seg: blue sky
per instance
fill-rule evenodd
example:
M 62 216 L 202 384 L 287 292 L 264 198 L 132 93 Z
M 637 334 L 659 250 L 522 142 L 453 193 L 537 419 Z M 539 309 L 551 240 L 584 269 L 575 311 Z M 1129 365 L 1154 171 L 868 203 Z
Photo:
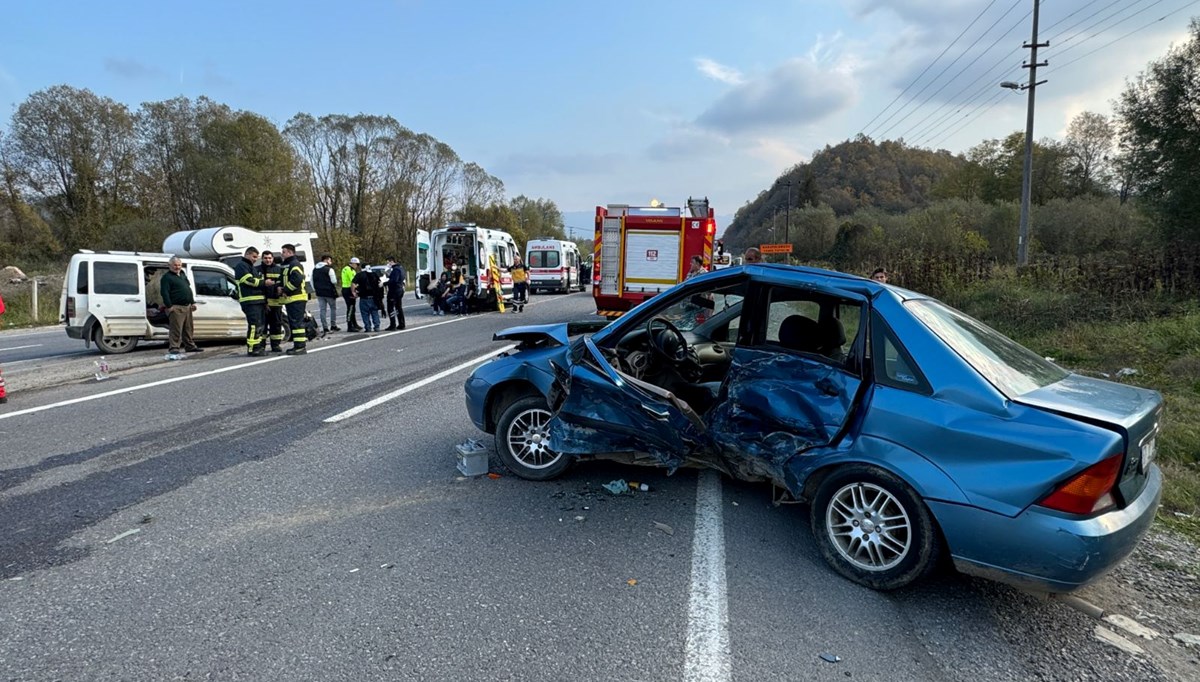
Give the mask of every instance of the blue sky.
M 1020 43 L 1029 39 L 1031 0 L 752 0 L 741 2 L 653 0 L 586 3 L 542 0 L 412 0 L 133 2 L 72 2 L 8 0 L 1 11 L 6 27 L 0 47 L 0 115 L 6 118 L 29 93 L 60 83 L 86 88 L 129 104 L 202 94 L 236 108 L 259 112 L 281 125 L 297 112 L 389 114 L 413 130 L 431 134 L 502 179 L 509 193 L 554 199 L 571 223 L 586 226 L 595 204 L 661 201 L 677 206 L 690 195 L 708 195 L 724 221 L 791 165 L 860 132 L 958 151 L 1024 127 L 1025 98 L 1009 92 L 994 100 L 991 82 L 1022 79 Z M 1037 137 L 1061 135 L 1072 116 L 1087 109 L 1107 114 L 1125 82 L 1186 35 L 1189 17 L 1200 10 L 1195 0 L 1043 0 L 1041 23 L 1051 66 L 1038 74 L 1051 81 L 1038 90 Z M 933 61 L 973 20 L 977 20 L 939 61 Z M 884 108 L 915 81 L 893 109 Z

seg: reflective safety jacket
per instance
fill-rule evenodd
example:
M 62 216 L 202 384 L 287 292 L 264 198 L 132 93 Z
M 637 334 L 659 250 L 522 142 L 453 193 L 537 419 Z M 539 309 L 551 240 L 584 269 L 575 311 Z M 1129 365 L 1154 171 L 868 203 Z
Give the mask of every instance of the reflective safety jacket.
M 256 271 L 263 280 L 270 279 L 276 282 L 276 286 L 264 286 L 268 306 L 277 307 L 284 305 L 282 298 L 278 295 L 282 288 L 282 281 L 284 273 L 284 269 L 282 265 L 278 263 L 274 263 L 270 266 L 266 266 L 262 264 L 256 267 Z
M 282 303 L 286 304 L 299 301 L 308 301 L 308 296 L 304 270 L 298 257 L 294 255 L 283 263 L 283 296 Z
M 234 268 L 235 281 L 238 293 L 238 299 L 240 303 L 260 303 L 265 302 L 266 298 L 263 286 L 264 278 L 258 274 L 252 261 L 243 257 Z

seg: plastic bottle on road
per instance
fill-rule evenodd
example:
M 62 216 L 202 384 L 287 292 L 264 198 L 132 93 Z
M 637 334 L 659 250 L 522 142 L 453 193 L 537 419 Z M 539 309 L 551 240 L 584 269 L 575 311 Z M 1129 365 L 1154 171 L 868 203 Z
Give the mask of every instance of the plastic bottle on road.
M 105 357 L 102 356 L 99 360 L 94 363 L 96 367 L 95 378 L 98 381 L 108 380 L 110 369 Z

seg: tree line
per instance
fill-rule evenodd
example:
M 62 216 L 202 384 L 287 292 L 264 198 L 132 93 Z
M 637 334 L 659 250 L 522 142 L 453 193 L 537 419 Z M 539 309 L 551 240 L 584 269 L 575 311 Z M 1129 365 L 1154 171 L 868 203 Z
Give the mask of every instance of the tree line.
M 1200 277 L 1200 148 L 1200 22 L 1192 20 L 1188 42 L 1173 48 L 1128 82 L 1111 115 L 1085 111 L 1071 121 L 1062 140 L 1042 139 L 1033 145 L 1031 254 L 1036 266 L 1066 267 L 1094 278 L 1096 268 L 1117 274 L 1103 286 L 1115 292 L 1163 287 L 1196 291 Z M 876 266 L 907 266 L 910 272 L 936 270 L 958 275 L 1014 264 L 1024 157 L 1024 133 L 1016 132 L 1003 138 L 986 140 L 962 154 L 911 147 L 902 140 L 877 142 L 863 135 L 817 152 L 811 160 L 788 169 L 768 188 L 740 209 L 725 234 L 726 246 L 737 249 L 762 243 L 791 242 L 797 258 L 856 271 Z M 943 281 L 907 281 L 937 291 Z M 1131 262 L 1144 270 L 1130 274 Z
M 0 132 L 0 262 L 50 262 L 80 249 L 160 250 L 163 238 L 173 231 L 232 224 L 263 230 L 316 230 L 321 237 L 317 247 L 342 261 L 354 254 L 378 262 L 390 254 L 412 263 L 417 229 L 432 230 L 452 220 L 470 221 L 510 231 L 521 245 L 528 235 L 563 237 L 563 218 L 553 200 L 520 196 L 508 200 L 503 182 L 478 164 L 461 159 L 449 145 L 428 134 L 413 132 L 388 115 L 295 115 L 280 128 L 258 113 L 237 110 L 204 97 L 143 103 L 137 110 L 85 89 L 59 85 L 32 94 L 16 108 L 7 130 Z

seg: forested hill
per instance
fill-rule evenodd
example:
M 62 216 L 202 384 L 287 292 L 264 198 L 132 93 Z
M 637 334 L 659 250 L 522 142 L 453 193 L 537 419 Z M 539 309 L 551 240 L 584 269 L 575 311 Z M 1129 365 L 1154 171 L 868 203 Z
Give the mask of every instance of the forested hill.
M 925 149 L 906 146 L 902 141 L 885 141 L 878 143 L 862 136 L 818 151 L 810 162 L 798 164 L 779 177 L 774 184 L 740 209 L 724 234 L 726 245 L 738 248 L 770 238 L 770 234 L 758 234 L 774 224 L 777 211 L 779 230 L 783 228 L 790 190 L 790 204 L 793 210 L 802 207 L 828 206 L 840 217 L 864 208 L 876 208 L 897 214 L 925 206 L 931 199 L 932 188 L 943 178 L 966 164 L 965 160 L 946 151 L 935 152 Z M 783 234 L 777 234 L 778 240 L 783 242 Z

